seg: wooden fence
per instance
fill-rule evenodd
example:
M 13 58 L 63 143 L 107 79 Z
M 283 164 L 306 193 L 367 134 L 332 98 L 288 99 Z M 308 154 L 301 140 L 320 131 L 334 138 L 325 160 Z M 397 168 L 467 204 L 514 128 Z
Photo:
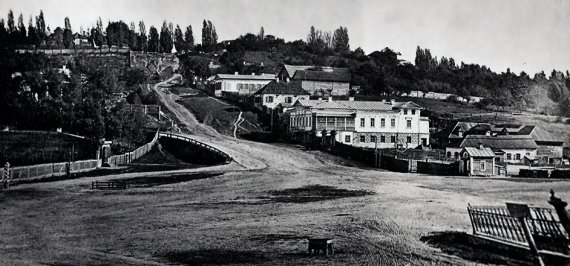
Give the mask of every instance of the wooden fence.
M 159 132 L 158 129 L 153 138 L 150 142 L 134 150 L 135 151 L 125 153 L 120 155 L 116 155 L 110 156 L 107 160 L 107 162 L 115 166 L 128 164 L 136 160 L 144 155 L 150 151 L 157 141 L 159 136 Z
M 99 166 L 99 160 L 94 159 L 92 160 L 86 160 L 70 162 L 64 162 L 43 164 L 27 166 L 10 167 L 9 172 L 11 182 L 17 182 L 34 180 L 53 177 L 63 176 L 71 174 L 85 172 L 97 169 Z M 5 169 L 0 169 L 2 176 L 3 176 Z
M 481 235 L 518 244 L 525 244 L 527 243 L 522 226 L 519 220 L 511 215 L 506 207 L 492 206 L 471 206 L 469 205 L 467 209 L 472 223 L 473 231 L 474 235 Z M 558 218 L 553 212 L 554 210 L 546 208 L 530 208 L 531 216 L 528 220 L 528 225 L 531 232 L 534 236 L 545 237 L 553 239 L 560 239 L 567 240 L 568 236 Z

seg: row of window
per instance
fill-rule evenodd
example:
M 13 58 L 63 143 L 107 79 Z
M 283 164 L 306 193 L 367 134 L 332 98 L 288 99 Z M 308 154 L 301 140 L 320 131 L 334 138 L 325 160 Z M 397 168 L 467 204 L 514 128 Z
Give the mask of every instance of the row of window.
M 254 91 L 254 90 L 256 91 L 262 88 L 263 86 L 263 84 L 245 84 L 239 83 L 238 82 L 237 87 L 239 91 L 245 90 Z
M 416 111 L 415 109 L 412 109 L 410 110 L 412 115 L 415 115 Z M 407 115 L 408 113 L 408 109 L 404 109 L 403 111 L 404 115 Z
M 375 143 L 377 142 L 377 138 L 375 135 L 371 135 L 370 138 L 370 143 Z M 360 135 L 359 138 L 361 143 L 366 143 L 366 136 L 364 135 Z M 386 143 L 386 136 L 382 135 L 380 137 L 380 143 Z M 390 136 L 390 143 L 395 143 L 396 141 L 396 136 Z M 412 137 L 411 136 L 407 136 L 406 138 L 406 142 L 409 143 L 413 142 L 412 141 Z M 348 143 L 349 143 L 351 139 L 349 135 L 348 135 L 346 136 L 345 137 L 345 142 Z
M 274 99 L 274 97 L 272 96 L 266 96 L 265 101 L 267 103 L 273 103 Z M 285 99 L 285 103 L 292 103 L 293 101 L 293 97 L 286 97 Z
M 507 153 L 506 156 L 506 160 L 512 160 L 513 154 L 509 153 Z M 521 155 L 520 153 L 516 153 L 515 155 L 514 153 L 515 160 L 521 160 Z M 526 153 L 527 156 L 531 155 L 529 154 L 531 153 Z
M 360 127 L 366 127 L 366 120 L 365 118 L 361 118 L 360 121 Z M 406 126 L 407 128 L 411 128 L 412 126 L 412 121 L 411 119 L 407 119 L 406 122 Z M 390 121 L 390 126 L 395 128 L 396 120 L 395 118 L 391 118 Z M 370 127 L 375 127 L 375 118 L 370 118 Z M 385 118 L 381 118 L 380 121 L 380 127 L 385 127 Z
M 296 117 L 291 117 L 292 126 L 296 127 L 300 126 L 301 127 L 307 127 L 311 125 L 311 121 L 310 117 L 306 116 L 294 116 Z

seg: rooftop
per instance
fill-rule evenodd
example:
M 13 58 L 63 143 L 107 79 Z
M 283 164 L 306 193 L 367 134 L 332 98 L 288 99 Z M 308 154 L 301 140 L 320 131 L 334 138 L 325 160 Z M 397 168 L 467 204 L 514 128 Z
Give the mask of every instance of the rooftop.
M 495 154 L 491 148 L 485 147 L 465 147 L 464 150 L 468 153 L 470 157 L 495 157 Z
M 276 94 L 283 95 L 281 94 L 302 95 L 311 95 L 303 89 L 302 89 L 300 81 L 280 82 L 272 81 L 253 94 Z
M 518 135 L 520 136 L 506 135 L 489 136 L 483 135 L 467 135 L 463 141 L 459 146 L 463 148 L 468 147 L 477 147 L 481 144 L 486 147 L 490 147 L 492 149 L 537 149 L 538 147 L 534 140 L 530 136 L 526 136 Z
M 289 77 L 293 77 L 296 73 L 297 71 L 302 70 L 300 71 L 307 70 L 311 70 L 320 71 L 316 69 L 319 69 L 325 72 L 344 72 L 349 73 L 349 70 L 346 68 L 324 67 L 313 66 L 305 65 L 288 65 L 284 64 L 283 67 L 287 72 L 289 76 Z
M 304 70 L 297 70 L 295 74 L 292 78 L 294 79 L 301 80 L 321 81 L 338 82 L 350 82 L 351 78 L 351 74 L 348 72 L 328 72 L 324 71 Z
M 217 77 L 220 79 L 242 80 L 274 80 L 275 76 L 270 74 L 254 75 L 249 75 L 229 74 L 217 74 Z

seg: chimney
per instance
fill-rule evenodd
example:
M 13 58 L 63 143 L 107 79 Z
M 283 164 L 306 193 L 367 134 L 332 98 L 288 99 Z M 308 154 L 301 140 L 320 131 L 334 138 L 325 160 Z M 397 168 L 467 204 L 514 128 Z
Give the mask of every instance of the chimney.
M 485 147 L 483 145 L 480 141 L 478 144 L 478 148 L 481 150 Z
M 354 97 L 349 97 L 348 100 L 350 101 L 354 101 Z
M 332 102 L 333 101 L 333 97 L 331 96 L 328 97 L 328 102 Z
M 238 74 L 237 70 L 235 73 L 234 71 L 234 75 L 238 75 Z

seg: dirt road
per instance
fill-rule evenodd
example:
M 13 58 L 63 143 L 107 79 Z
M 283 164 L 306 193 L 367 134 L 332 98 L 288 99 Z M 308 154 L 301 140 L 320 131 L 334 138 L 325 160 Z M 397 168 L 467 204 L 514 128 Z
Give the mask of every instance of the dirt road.
M 510 179 L 448 177 L 395 173 L 360 167 L 355 163 L 316 151 L 307 151 L 298 146 L 257 143 L 221 135 L 211 128 L 198 123 L 192 113 L 176 102 L 176 97 L 157 86 L 159 98 L 184 125 L 191 137 L 209 144 L 229 154 L 236 162 L 229 165 L 166 172 L 128 174 L 22 185 L 0 194 L 0 264 L 98 265 L 217 264 L 314 265 L 460 265 L 474 262 L 446 254 L 421 242 L 419 237 L 438 231 L 471 231 L 466 209 L 467 204 L 502 204 L 506 201 L 523 202 L 547 207 L 548 189 L 555 188 L 563 199 L 570 199 L 570 184 L 566 182 L 532 182 Z M 115 178 L 151 177 L 158 178 L 181 174 L 206 174 L 211 176 L 194 178 L 189 181 L 150 187 L 133 188 L 125 191 L 94 191 L 89 188 L 91 181 Z M 338 253 L 333 257 L 312 257 L 305 255 L 307 246 L 306 237 L 325 236 L 334 238 Z

